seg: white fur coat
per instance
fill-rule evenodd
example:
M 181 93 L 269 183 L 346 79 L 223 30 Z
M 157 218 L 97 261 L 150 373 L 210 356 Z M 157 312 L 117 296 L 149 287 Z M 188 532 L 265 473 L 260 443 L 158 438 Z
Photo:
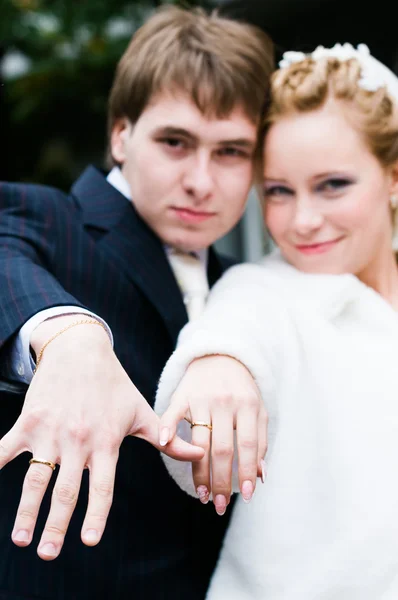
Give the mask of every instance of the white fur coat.
M 310 275 L 301 273 L 287 265 L 277 252 L 258 265 L 241 265 L 230 270 L 213 289 L 204 317 L 184 327 L 176 351 L 167 364 L 159 386 L 156 411 L 163 413 L 186 367 L 194 357 L 215 353 L 232 355 L 248 366 L 257 380 L 270 418 L 267 463 L 268 476 L 265 485 L 258 484 L 253 500 L 247 506 L 239 497 L 207 598 L 213 600 L 398 600 L 398 314 L 377 294 L 350 275 Z M 191 465 L 164 458 L 170 474 L 187 493 L 196 496 L 191 477 Z M 179 433 L 189 440 L 189 428 L 181 423 Z

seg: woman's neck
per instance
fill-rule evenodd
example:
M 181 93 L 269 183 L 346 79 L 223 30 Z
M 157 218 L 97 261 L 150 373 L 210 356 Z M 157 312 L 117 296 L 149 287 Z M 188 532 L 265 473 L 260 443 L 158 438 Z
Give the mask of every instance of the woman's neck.
M 397 257 L 390 247 L 377 257 L 360 273 L 356 275 L 363 283 L 372 288 L 384 298 L 394 309 L 398 311 L 398 276 Z

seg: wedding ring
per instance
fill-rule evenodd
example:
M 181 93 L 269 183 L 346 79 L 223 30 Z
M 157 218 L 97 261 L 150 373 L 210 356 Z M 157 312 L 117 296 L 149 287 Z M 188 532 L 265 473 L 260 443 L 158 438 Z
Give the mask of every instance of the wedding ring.
M 200 426 L 208 428 L 211 432 L 212 430 L 212 425 L 203 421 L 189 421 L 189 419 L 185 418 L 185 419 L 190 425 L 191 429 L 196 426 Z
M 32 457 L 29 461 L 29 464 L 41 464 L 45 465 L 49 467 L 54 471 L 56 467 L 56 464 L 50 461 L 45 460 L 37 458 Z

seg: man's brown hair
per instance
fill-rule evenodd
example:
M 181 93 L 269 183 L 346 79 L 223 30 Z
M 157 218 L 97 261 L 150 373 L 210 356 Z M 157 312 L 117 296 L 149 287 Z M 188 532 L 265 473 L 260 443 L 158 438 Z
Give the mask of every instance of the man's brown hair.
M 203 114 L 220 118 L 226 117 L 239 104 L 254 123 L 261 122 L 269 88 L 269 80 L 273 67 L 273 45 L 267 34 L 255 26 L 220 16 L 216 10 L 209 14 L 202 9 L 185 10 L 174 6 L 166 6 L 155 12 L 135 34 L 119 62 L 109 100 L 108 115 L 108 131 L 109 135 L 117 119 L 124 117 L 135 123 L 152 98 L 158 93 L 165 91 L 187 93 Z

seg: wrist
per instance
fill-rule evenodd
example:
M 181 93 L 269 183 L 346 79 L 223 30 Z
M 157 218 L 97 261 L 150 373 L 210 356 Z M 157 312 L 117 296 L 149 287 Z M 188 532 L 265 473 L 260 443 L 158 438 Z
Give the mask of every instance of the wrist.
M 109 349 L 113 351 L 111 342 L 107 331 L 105 327 L 101 322 L 87 314 L 71 314 L 52 318 L 45 321 L 38 326 L 31 335 L 30 346 L 36 357 L 36 369 L 44 354 L 67 354 L 76 352 L 81 356 L 82 350 L 91 352 L 97 348 L 98 350 Z

